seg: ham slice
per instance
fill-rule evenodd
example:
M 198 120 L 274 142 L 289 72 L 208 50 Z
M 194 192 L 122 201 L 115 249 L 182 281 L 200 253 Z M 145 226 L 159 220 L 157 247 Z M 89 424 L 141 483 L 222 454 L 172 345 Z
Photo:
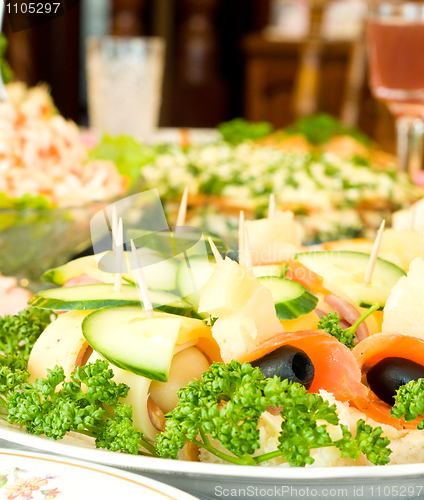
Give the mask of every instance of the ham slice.
M 322 317 L 327 315 L 327 313 L 317 308 L 316 308 L 314 312 L 316 313 L 319 318 L 323 318 Z
M 67 287 L 85 285 L 97 284 L 102 283 L 102 282 L 86 274 L 83 274 L 83 275 L 69 279 L 70 280 L 66 281 L 63 287 Z
M 351 324 L 344 320 L 340 320 L 339 323 L 339 324 L 342 329 L 346 329 L 350 327 L 351 325 Z M 314 312 L 320 319 L 328 314 L 328 313 L 325 312 L 317 308 Z
M 359 319 L 360 315 L 359 311 L 351 304 L 346 300 L 335 295 L 331 294 L 332 295 L 326 295 L 324 301 L 333 307 L 339 315 L 346 322 L 342 325 L 341 325 L 343 329 L 347 323 L 350 327 L 352 325 Z M 359 342 L 367 338 L 369 334 L 367 326 L 364 321 L 358 327 L 356 331 L 356 341 Z

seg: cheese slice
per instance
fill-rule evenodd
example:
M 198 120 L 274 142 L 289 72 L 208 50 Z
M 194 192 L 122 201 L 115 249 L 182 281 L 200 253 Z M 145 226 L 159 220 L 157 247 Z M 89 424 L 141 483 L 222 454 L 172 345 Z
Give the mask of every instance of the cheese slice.
M 253 265 L 265 265 L 290 261 L 301 247 L 301 242 L 294 219 L 294 214 L 290 211 L 277 211 L 273 218 L 260 219 L 251 221 L 249 220 L 245 223 L 248 231 Z
M 30 374 L 29 382 L 34 382 L 39 378 L 45 378 L 47 375 L 47 369 L 53 369 L 55 365 L 62 366 L 67 380 L 69 382 L 71 373 L 75 370 L 75 366 L 79 366 L 84 364 L 84 356 L 90 347 L 83 335 L 81 327 L 82 321 L 91 311 L 73 311 L 61 315 L 45 329 L 36 342 L 31 352 L 28 364 L 28 370 Z
M 122 402 L 132 406 L 134 427 L 142 432 L 150 440 L 155 441 L 159 431 L 153 426 L 149 417 L 147 406 L 147 401 L 149 396 L 151 380 L 128 371 L 123 370 L 111 364 L 110 367 L 114 373 L 113 381 L 118 384 L 123 383 L 130 387 L 128 395 Z M 94 350 L 88 361 L 89 363 L 93 363 L 99 359 L 104 359 Z

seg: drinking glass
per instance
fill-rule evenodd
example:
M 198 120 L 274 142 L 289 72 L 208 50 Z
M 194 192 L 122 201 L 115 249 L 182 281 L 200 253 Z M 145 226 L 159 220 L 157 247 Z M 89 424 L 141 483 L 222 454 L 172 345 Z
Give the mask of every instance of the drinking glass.
M 101 38 L 89 37 L 86 42 L 87 56 L 88 104 L 90 126 L 96 133 L 101 134 L 107 132 L 113 135 L 122 134 L 130 134 L 143 141 L 148 141 L 155 132 L 158 122 L 161 100 L 162 82 L 164 66 L 165 44 L 163 39 L 155 37 L 122 37 L 106 36 Z
M 370 81 L 372 91 L 375 97 L 385 102 L 396 120 L 397 136 L 397 151 L 400 168 L 406 171 L 413 177 L 421 168 L 422 162 L 422 147 L 424 103 L 424 2 L 392 2 L 384 1 L 371 4 L 366 28 L 369 57 Z

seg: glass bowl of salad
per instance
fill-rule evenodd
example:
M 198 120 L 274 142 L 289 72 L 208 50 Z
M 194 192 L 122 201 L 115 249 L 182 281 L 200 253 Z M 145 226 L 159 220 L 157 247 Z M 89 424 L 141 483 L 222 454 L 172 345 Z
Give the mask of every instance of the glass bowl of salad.
M 95 201 L 78 207 L 57 208 L 59 207 L 29 208 L 21 210 L 6 208 L 0 209 L 0 269 L 2 274 L 6 276 L 14 276 L 21 280 L 21 284 L 25 286 L 29 284 L 31 288 L 38 288 L 40 276 L 44 271 L 52 266 L 60 265 L 89 246 L 90 242 L 90 219 L 108 203 Z
M 66 262 L 69 258 L 88 246 L 90 237 L 90 220 L 94 214 L 120 197 L 127 194 L 130 180 L 113 161 L 92 158 L 82 140 L 80 130 L 75 123 L 62 117 L 56 110 L 47 88 L 40 86 L 28 89 L 24 84 L 14 83 L 7 86 L 9 101 L 0 103 L 0 273 L 37 283 L 42 272 L 48 268 Z

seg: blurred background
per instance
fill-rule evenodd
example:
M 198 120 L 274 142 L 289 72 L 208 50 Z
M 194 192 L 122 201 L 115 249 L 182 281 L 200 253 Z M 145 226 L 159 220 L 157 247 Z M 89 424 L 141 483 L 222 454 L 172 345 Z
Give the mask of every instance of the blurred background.
M 65 263 L 73 256 L 91 251 L 89 222 L 93 215 L 123 197 L 154 188 L 161 196 L 169 225 L 175 225 L 182 213 L 187 223 L 221 240 L 226 248 L 237 249 L 240 210 L 248 220 L 266 218 L 272 201 L 277 210 L 289 211 L 295 219 L 295 232 L 304 245 L 355 238 L 368 250 L 383 219 L 395 230 L 424 231 L 424 184 L 423 155 L 424 119 L 424 3 L 396 2 L 393 6 L 373 0 L 79 0 L 62 16 L 30 29 L 14 32 L 6 15 L 0 40 L 0 60 L 7 42 L 6 60 L 12 69 L 1 59 L 3 78 L 14 76 L 6 91 L 9 98 L 0 105 L 0 273 L 17 277 L 37 290 L 42 272 Z M 123 219 L 126 230 L 136 229 L 150 208 L 134 206 Z
M 269 121 L 276 127 L 283 127 L 292 123 L 298 116 L 323 111 L 340 118 L 346 125 L 359 127 L 385 150 L 391 152 L 395 150 L 394 121 L 386 106 L 372 97 L 367 83 L 366 54 L 363 38 L 363 22 L 366 5 L 364 0 L 82 0 L 64 16 L 29 30 L 12 33 L 7 18 L 3 28 L 9 41 L 7 56 L 17 79 L 33 85 L 43 80 L 50 85 L 54 101 L 62 114 L 82 125 L 87 125 L 86 37 L 110 34 L 124 36 L 159 36 L 166 40 L 166 58 L 159 126 L 164 127 L 214 127 L 219 123 L 239 116 L 254 121 Z

